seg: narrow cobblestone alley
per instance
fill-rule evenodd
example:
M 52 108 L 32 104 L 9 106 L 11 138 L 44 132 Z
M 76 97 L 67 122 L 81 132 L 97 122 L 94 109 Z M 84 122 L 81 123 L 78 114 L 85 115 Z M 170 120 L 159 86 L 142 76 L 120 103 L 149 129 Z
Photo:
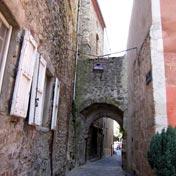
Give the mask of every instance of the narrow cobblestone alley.
M 122 170 L 121 165 L 121 157 L 118 155 L 113 155 L 115 156 L 105 158 L 100 160 L 98 160 L 94 162 L 90 162 L 84 165 L 74 169 L 66 176 L 130 176 Z

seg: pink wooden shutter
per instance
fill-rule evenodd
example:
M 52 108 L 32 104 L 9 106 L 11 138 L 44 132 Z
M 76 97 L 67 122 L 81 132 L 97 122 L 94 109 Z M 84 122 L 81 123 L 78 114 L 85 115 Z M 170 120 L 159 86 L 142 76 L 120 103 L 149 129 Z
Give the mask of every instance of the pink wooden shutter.
M 19 65 L 16 79 L 15 86 L 13 94 L 11 109 L 10 114 L 16 116 L 22 117 L 25 118 L 27 114 L 28 105 L 30 92 L 31 85 L 34 68 L 35 58 L 37 50 L 37 45 L 33 38 L 28 30 L 26 30 L 25 33 L 24 39 L 21 52 Z

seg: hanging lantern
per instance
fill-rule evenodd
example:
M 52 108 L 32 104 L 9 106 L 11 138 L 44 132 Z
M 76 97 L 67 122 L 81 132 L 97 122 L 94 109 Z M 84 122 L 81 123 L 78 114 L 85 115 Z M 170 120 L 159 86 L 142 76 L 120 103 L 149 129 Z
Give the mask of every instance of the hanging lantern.
M 99 63 L 96 63 L 96 65 L 94 65 L 93 70 L 94 74 L 95 72 L 95 77 L 99 77 L 101 80 L 104 69 L 103 65 Z

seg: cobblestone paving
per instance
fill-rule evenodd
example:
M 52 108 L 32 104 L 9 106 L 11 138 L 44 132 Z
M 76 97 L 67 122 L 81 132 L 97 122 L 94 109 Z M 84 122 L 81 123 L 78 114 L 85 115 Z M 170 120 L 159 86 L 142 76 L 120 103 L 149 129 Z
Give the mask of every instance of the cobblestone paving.
M 88 163 L 87 164 L 74 169 L 66 176 L 130 176 L 121 169 L 121 161 L 120 156 L 114 155 L 114 156 L 106 158 L 92 162 Z

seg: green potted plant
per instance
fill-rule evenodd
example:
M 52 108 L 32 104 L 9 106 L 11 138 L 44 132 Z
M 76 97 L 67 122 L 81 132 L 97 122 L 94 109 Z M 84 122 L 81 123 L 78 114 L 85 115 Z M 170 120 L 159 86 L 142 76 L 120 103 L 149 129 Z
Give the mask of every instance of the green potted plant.
M 170 125 L 166 130 L 164 128 L 161 133 L 157 133 L 152 137 L 149 148 L 147 153 L 148 161 L 156 176 L 176 176 L 176 128 L 172 128 Z

